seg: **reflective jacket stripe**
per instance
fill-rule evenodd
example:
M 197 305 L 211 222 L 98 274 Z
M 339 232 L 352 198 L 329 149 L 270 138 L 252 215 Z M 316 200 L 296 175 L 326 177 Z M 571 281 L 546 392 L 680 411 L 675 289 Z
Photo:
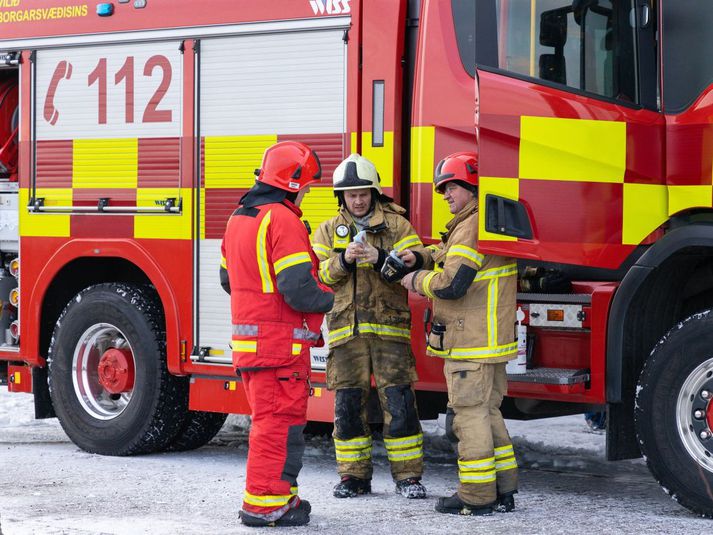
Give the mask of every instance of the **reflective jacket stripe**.
M 404 338 L 410 338 L 410 329 L 395 327 L 394 326 L 368 323 L 358 323 L 357 325 L 360 333 L 366 333 Z M 350 325 L 328 332 L 328 338 L 329 343 L 333 343 L 347 337 L 351 336 L 354 331 L 354 326 Z
M 263 293 L 274 293 L 274 285 L 271 276 L 267 256 L 266 238 L 267 232 L 270 222 L 272 212 L 269 210 L 262 220 L 259 227 L 256 244 L 259 271 L 261 279 Z
M 410 247 L 419 246 L 423 245 L 421 241 L 417 235 L 409 235 L 404 238 L 400 240 L 393 245 L 393 249 L 399 252 L 404 250 Z
M 433 271 L 429 273 L 424 279 L 423 284 L 423 289 L 427 297 L 434 299 L 435 297 L 430 288 L 430 283 L 433 278 L 437 275 L 438 271 Z
M 320 262 L 319 269 L 319 277 L 322 282 L 326 284 L 333 284 L 338 281 L 332 277 L 329 271 L 329 260 L 325 260 Z
M 454 348 L 449 350 L 438 350 L 430 346 L 428 347 L 428 351 L 438 357 L 445 357 L 453 359 L 478 359 L 497 358 L 516 353 L 517 349 L 517 342 L 513 342 L 505 345 L 493 347 Z
M 275 261 L 273 265 L 276 275 L 285 269 L 301 263 L 307 263 L 311 264 L 312 260 L 308 252 L 299 252 L 286 256 Z
M 474 262 L 479 269 L 481 267 L 485 257 L 474 249 L 463 245 L 453 245 L 448 251 L 446 256 L 460 256 Z
M 325 259 L 329 258 L 330 251 L 331 249 L 325 245 L 320 243 L 312 243 L 312 247 L 316 255 L 321 259 Z
M 257 341 L 251 340 L 231 340 L 231 349 L 236 352 L 255 353 L 257 352 Z

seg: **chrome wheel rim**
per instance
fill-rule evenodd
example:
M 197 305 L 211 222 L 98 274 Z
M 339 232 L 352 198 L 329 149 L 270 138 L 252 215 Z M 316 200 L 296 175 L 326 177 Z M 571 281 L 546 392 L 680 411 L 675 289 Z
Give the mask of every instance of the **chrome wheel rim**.
M 677 401 L 676 410 L 679 437 L 690 456 L 701 466 L 710 472 L 713 472 L 713 435 L 712 431 L 713 411 L 713 357 L 702 363 L 691 372 L 680 390 Z
M 136 363 L 133 351 L 124 334 L 116 326 L 106 323 L 99 323 L 91 326 L 79 337 L 73 354 L 72 371 L 72 376 L 75 395 L 80 404 L 89 415 L 99 420 L 111 420 L 121 415 L 131 401 L 134 389 L 114 395 L 103 387 L 99 379 L 99 363 L 105 351 L 112 348 L 129 350 L 135 368 Z

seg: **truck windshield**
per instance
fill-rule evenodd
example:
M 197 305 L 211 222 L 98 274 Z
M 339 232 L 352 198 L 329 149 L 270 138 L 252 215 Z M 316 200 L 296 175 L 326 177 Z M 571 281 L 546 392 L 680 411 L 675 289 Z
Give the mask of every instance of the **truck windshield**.
M 678 0 L 674 2 L 663 3 L 663 52 L 664 108 L 667 113 L 679 113 L 689 107 L 696 99 L 713 81 L 713 7 L 713 3 L 696 0 Z
M 477 16 L 491 19 L 477 22 L 477 61 L 479 65 L 559 84 L 588 93 L 632 103 L 638 102 L 636 48 L 636 33 L 630 22 L 630 13 L 633 6 L 633 0 L 507 0 L 485 0 L 478 4 Z M 455 18 L 456 26 L 466 23 Z

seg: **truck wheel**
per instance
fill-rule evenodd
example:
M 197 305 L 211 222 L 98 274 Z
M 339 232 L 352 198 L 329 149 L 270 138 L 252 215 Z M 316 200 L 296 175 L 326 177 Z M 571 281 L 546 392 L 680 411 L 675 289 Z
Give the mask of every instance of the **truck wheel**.
M 661 339 L 647 360 L 640 376 L 637 391 L 635 411 L 636 428 L 642 452 L 652 473 L 668 494 L 686 508 L 702 516 L 713 517 L 713 411 L 713 312 L 709 310 L 692 316 L 680 323 Z
M 173 451 L 177 452 L 193 450 L 201 447 L 211 441 L 221 429 L 227 417 L 227 414 L 201 411 L 187 411 L 186 418 L 177 435 L 169 445 L 166 451 Z
M 154 290 L 151 286 L 111 283 L 92 286 L 78 293 L 65 308 L 56 324 L 49 350 L 49 389 L 54 408 L 63 428 L 71 440 L 81 448 L 92 453 L 123 456 L 162 450 L 177 434 L 186 417 L 187 397 L 186 380 L 169 374 L 166 363 L 164 322 L 162 309 Z

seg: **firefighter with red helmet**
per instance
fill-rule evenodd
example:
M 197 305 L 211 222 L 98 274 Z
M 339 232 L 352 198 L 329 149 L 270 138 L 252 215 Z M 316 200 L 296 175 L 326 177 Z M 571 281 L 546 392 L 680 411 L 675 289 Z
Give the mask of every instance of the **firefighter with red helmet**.
M 505 363 L 516 356 L 517 348 L 514 327 L 515 322 L 517 267 L 514 259 L 480 254 L 477 249 L 478 213 L 478 176 L 476 154 L 463 152 L 450 155 L 438 164 L 434 179 L 436 192 L 442 193 L 454 218 L 446 225 L 447 231 L 433 253 L 434 271 L 421 270 L 405 276 L 402 280 L 403 287 L 430 298 L 433 302 L 434 317 L 431 322 L 427 353 L 444 359 L 444 373 L 448 389 L 447 434 L 451 440 L 457 441 L 458 452 L 459 486 L 456 494 L 437 500 L 437 512 L 467 515 L 490 514 L 493 510 L 510 511 L 514 509 L 514 495 L 517 491 L 517 465 L 511 441 L 500 411 L 500 406 L 507 387 Z
M 313 238 L 313 247 L 320 261 L 319 275 L 322 282 L 331 286 L 335 292 L 335 306 L 327 316 L 328 338 L 330 351 L 327 362 L 327 387 L 335 392 L 335 418 L 334 439 L 338 473 L 341 479 L 334 489 L 334 496 L 340 498 L 354 497 L 371 492 L 372 464 L 371 460 L 372 438 L 367 419 L 367 403 L 373 373 L 384 417 L 384 441 L 397 493 L 407 498 L 425 498 L 426 490 L 420 481 L 423 469 L 423 440 L 412 384 L 417 379 L 413 355 L 410 350 L 410 315 L 407 292 L 397 282 L 407 272 L 420 267 L 429 256 L 416 232 L 404 216 L 405 210 L 382 193 L 377 170 L 372 162 L 358 154 L 351 154 L 334 171 L 333 185 L 340 207 L 338 215 L 320 225 Z
M 239 518 L 248 526 L 286 526 L 303 525 L 309 522 L 310 504 L 298 497 L 297 477 L 301 468 L 304 446 L 303 431 L 309 393 L 310 347 L 318 343 L 323 315 L 333 305 L 333 292 L 319 282 L 317 274 L 318 262 L 312 251 L 307 230 L 301 220 L 300 202 L 312 183 L 320 178 L 321 167 L 317 154 L 301 142 L 286 141 L 275 144 L 265 151 L 255 186 L 244 195 L 228 222 L 222 245 L 221 283 L 231 296 L 232 338 L 233 363 L 242 380 L 251 409 L 252 423 L 250 432 L 245 495 Z

